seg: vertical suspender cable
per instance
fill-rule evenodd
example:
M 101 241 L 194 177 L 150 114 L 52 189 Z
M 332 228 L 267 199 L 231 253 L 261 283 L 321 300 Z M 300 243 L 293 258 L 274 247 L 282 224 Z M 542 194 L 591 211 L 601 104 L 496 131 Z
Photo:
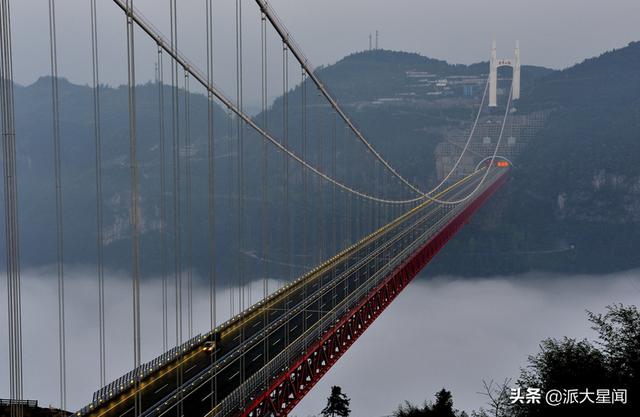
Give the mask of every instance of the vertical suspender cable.
M 378 221 L 376 229 L 381 227 L 385 223 L 384 220 L 385 217 L 384 214 L 387 205 L 381 204 L 377 204 L 377 209 Z M 378 171 L 378 181 L 379 187 L 384 194 L 384 195 L 388 195 L 385 186 L 384 182 L 385 178 L 384 173 L 380 165 L 377 163 Z
M 100 102 L 99 67 L 98 38 L 96 0 L 91 0 L 90 5 L 91 34 L 92 48 L 92 69 L 93 91 L 94 135 L 95 149 L 96 191 L 97 261 L 98 295 L 98 318 L 99 348 L 100 382 L 101 387 L 106 384 L 106 346 L 105 323 L 105 295 L 104 280 L 103 251 L 104 247 L 103 240 L 102 172 L 101 143 Z
M 363 217 L 361 200 L 359 196 L 355 196 L 354 201 L 355 207 L 354 214 L 356 226 L 355 239 L 358 242 L 362 236 L 362 229 Z
M 262 263 L 263 287 L 263 300 L 269 295 L 269 245 L 269 234 L 267 228 L 268 215 L 269 211 L 268 200 L 268 176 L 269 172 L 268 159 L 268 146 L 267 139 L 263 137 L 262 146 L 262 200 L 261 215 Z M 268 98 L 267 91 L 267 24 L 265 15 L 262 12 L 261 17 L 261 86 L 262 122 L 262 127 L 266 132 L 268 128 L 267 102 Z M 263 344 L 263 363 L 266 364 L 269 359 L 269 344 L 268 337 L 265 337 Z M 263 309 L 263 328 L 267 329 L 268 317 L 269 313 L 267 309 Z M 266 385 L 268 382 L 268 377 L 262 382 Z
M 54 181 L 56 208 L 56 233 L 58 292 L 59 360 L 60 410 L 66 410 L 66 346 L 65 323 L 64 266 L 64 238 L 63 233 L 62 200 L 60 148 L 59 105 L 57 62 L 57 50 L 55 4 L 54 0 L 49 0 L 49 31 L 51 72 L 53 136 L 54 160 Z
M 370 202 L 371 210 L 371 217 L 369 231 L 368 229 L 367 234 L 371 232 L 376 229 L 377 209 L 377 202 Z M 374 187 L 378 189 L 378 191 L 382 191 L 379 186 L 379 181 L 378 183 L 379 178 L 377 172 L 377 165 L 375 159 L 374 161 L 373 167 L 374 171 Z
M 176 346 L 180 346 L 182 342 L 182 282 L 181 259 L 181 239 L 180 186 L 180 153 L 179 83 L 178 62 L 174 59 L 171 66 L 172 86 L 172 149 L 173 211 L 174 241 L 175 320 L 175 326 Z M 171 49 L 174 54 L 178 51 L 177 17 L 177 0 L 170 0 L 170 23 Z M 176 412 L 178 417 L 182 417 L 182 388 L 183 376 L 182 361 L 180 363 L 176 378 L 178 401 Z
M 302 167 L 301 171 L 303 192 L 302 209 L 302 225 L 301 229 L 303 265 L 305 268 L 303 272 L 306 273 L 308 268 L 307 261 L 307 203 L 307 175 L 306 168 Z M 303 67 L 301 73 L 301 114 L 302 118 L 301 123 L 302 130 L 301 134 L 302 144 L 302 157 L 305 161 L 307 157 L 307 90 L 306 73 Z M 303 332 L 306 332 L 308 327 L 308 314 L 305 310 L 303 318 Z M 308 280 L 304 280 L 304 296 L 307 297 L 308 289 Z
M 338 252 L 336 223 L 336 214 L 335 210 L 336 206 L 336 191 L 335 184 L 331 184 L 331 233 L 332 237 L 331 240 L 331 254 Z M 337 130 L 337 121 L 335 112 L 332 112 L 331 139 L 331 173 L 334 178 L 336 175 L 336 152 Z
M 374 202 L 372 205 L 372 218 L 370 223 L 371 227 L 370 233 L 371 232 L 377 229 L 378 219 L 378 204 Z M 373 167 L 374 173 L 374 184 L 376 191 L 385 192 L 381 189 L 379 179 L 380 181 L 378 170 L 378 166 L 375 160 L 374 161 Z
M 238 249 L 237 259 L 238 263 L 238 279 L 239 301 L 238 312 L 243 311 L 245 307 L 244 256 L 243 252 L 244 248 L 244 125 L 242 119 L 237 117 L 237 165 L 238 175 L 237 179 L 238 229 L 237 231 Z M 237 77 L 236 82 L 237 104 L 238 108 L 243 112 L 243 50 L 242 27 L 242 0 L 236 0 L 236 63 Z M 240 361 L 240 381 L 244 383 L 245 373 L 245 356 L 242 355 Z M 240 326 L 240 343 L 244 343 L 244 326 Z
M 287 282 L 291 282 L 293 278 L 291 264 L 292 259 L 291 254 L 291 225 L 290 212 L 289 179 L 290 163 L 289 159 L 285 154 L 284 163 L 284 177 L 283 181 L 284 193 L 284 215 L 285 221 L 284 228 L 285 260 Z M 283 143 L 285 147 L 289 147 L 289 68 L 288 47 L 283 42 Z
M 325 237 L 323 220 L 324 216 L 323 179 L 319 177 L 317 180 L 318 187 L 317 196 L 317 205 L 318 205 L 316 213 L 317 226 L 317 255 L 318 257 L 316 265 L 320 264 L 324 258 Z M 318 150 L 318 166 L 321 171 L 323 170 L 324 160 L 324 122 L 322 100 L 318 92 L 318 103 L 317 107 L 318 121 L 318 136 L 317 140 Z
M 309 268 L 308 247 L 308 215 L 309 211 L 308 204 L 308 180 L 307 169 L 303 166 L 302 173 L 303 197 L 303 219 L 302 232 L 304 265 L 306 268 L 305 273 Z M 305 161 L 307 158 L 308 134 L 308 91 L 307 86 L 308 84 L 306 71 L 303 68 L 302 73 L 302 156 Z
M 12 52 L 10 0 L 0 0 L 0 117 L 2 129 L 3 167 L 5 215 L 5 233 L 8 321 L 9 358 L 10 402 L 10 417 L 22 417 L 23 409 L 19 402 L 23 395 L 21 295 L 21 291 L 18 216 L 18 192 L 16 172 L 15 113 L 14 106 Z
M 168 351 L 168 297 L 166 236 L 166 194 L 165 137 L 164 77 L 163 52 L 162 46 L 157 45 L 158 64 L 158 103 L 159 125 L 159 150 L 160 190 L 160 199 L 159 203 L 160 217 L 160 246 L 162 293 L 162 342 L 163 352 Z
M 352 213 L 353 210 L 352 205 L 352 200 L 356 197 L 352 194 L 346 194 L 346 207 L 345 228 L 347 231 L 347 246 L 351 245 L 353 241 L 353 236 Z M 345 125 L 344 130 L 345 141 L 343 141 L 345 147 L 344 151 L 348 161 L 351 150 L 350 142 L 346 140 L 349 134 Z M 353 175 L 352 164 L 347 164 L 345 168 L 345 177 L 353 181 Z
M 367 215 L 368 219 L 366 226 L 364 235 L 366 236 L 368 234 L 374 229 L 375 225 L 375 204 L 371 204 L 370 200 L 365 202 L 368 207 L 368 211 Z M 375 163 L 374 161 L 373 168 L 373 189 L 376 190 L 377 188 L 377 176 Z
M 229 163 L 230 168 L 227 176 L 229 180 L 228 186 L 229 198 L 229 206 L 230 208 L 236 203 L 232 201 L 234 186 L 235 188 L 235 169 L 234 164 L 235 160 L 231 157 L 234 153 L 234 140 L 233 142 L 234 134 L 234 114 L 231 110 L 227 110 L 227 154 L 230 156 Z M 229 316 L 233 317 L 235 313 L 235 288 L 232 281 L 230 279 L 227 283 L 229 286 Z
M 189 72 L 184 70 L 185 118 L 185 162 L 186 194 L 187 238 L 187 312 L 188 334 L 189 339 L 193 337 L 193 264 L 192 251 L 193 247 L 192 202 L 191 159 L 192 152 L 191 145 L 190 108 L 190 95 Z
M 346 194 L 346 213 L 345 224 L 347 232 L 347 246 L 351 246 L 353 242 L 353 223 L 352 219 L 354 210 L 353 209 L 353 200 L 355 199 L 355 195 L 351 194 Z M 350 134 L 345 124 L 344 129 L 344 141 L 343 141 L 345 148 L 344 150 L 347 161 L 351 159 L 351 147 L 353 146 L 351 141 L 346 140 Z M 346 164 L 345 177 L 350 179 L 353 184 L 353 164 Z M 348 291 L 349 284 L 349 279 L 344 279 L 344 290 L 345 298 Z
M 139 216 L 138 164 L 137 159 L 137 143 L 135 65 L 134 23 L 132 18 L 133 6 L 133 0 L 127 0 L 127 57 L 128 79 L 129 116 L 130 142 L 129 146 L 130 156 L 131 218 L 132 272 L 133 318 L 133 332 L 134 368 L 136 372 L 134 376 L 136 393 L 134 404 L 134 413 L 136 417 L 141 414 L 140 377 L 138 370 L 141 364 L 140 279 L 139 242 L 140 233 Z
M 285 265 L 285 275 L 287 283 L 291 282 L 290 253 L 291 249 L 289 223 L 290 223 L 289 214 L 289 158 L 284 154 L 283 178 L 284 203 L 283 212 L 284 250 L 285 257 L 283 261 Z M 283 41 L 282 58 L 282 62 L 283 110 L 283 117 L 282 121 L 283 125 L 283 145 L 288 148 L 288 48 Z M 285 291 L 285 317 L 284 344 L 286 351 L 287 359 L 290 352 L 288 348 L 289 344 L 290 335 L 289 316 L 289 292 Z
M 241 193 L 241 152 L 242 146 L 241 142 L 242 120 L 238 117 L 236 117 L 236 172 L 236 182 L 235 186 L 236 192 L 236 244 L 237 248 L 236 261 L 236 274 L 238 297 L 238 313 L 242 311 L 240 305 L 240 301 L 243 293 L 241 273 L 242 255 L 241 233 L 242 223 L 241 208 L 242 204 L 240 195 Z M 242 95 L 240 62 L 241 58 L 240 45 L 240 16 L 241 0 L 235 0 L 235 31 L 236 65 L 236 105 L 240 108 Z
M 331 188 L 331 229 L 332 233 L 331 246 L 331 254 L 338 252 L 337 233 L 336 210 L 336 189 L 335 184 L 330 184 Z M 332 111 L 332 124 L 331 129 L 332 133 L 331 135 L 332 139 L 331 144 L 331 173 L 332 177 L 336 178 L 336 148 L 337 124 L 335 111 Z M 337 297 L 335 279 L 336 279 L 335 268 L 332 268 L 332 310 L 334 309 Z M 334 320 L 335 318 L 335 311 L 334 313 Z
M 208 163 L 208 219 L 209 241 L 209 268 L 210 290 L 209 294 L 210 312 L 210 329 L 216 328 L 216 296 L 216 271 L 215 256 L 216 252 L 215 241 L 215 169 L 214 161 L 215 157 L 214 128 L 214 102 L 212 93 L 208 90 L 207 111 Z M 206 15 L 207 79 L 210 84 L 213 82 L 214 64 L 213 33 L 213 0 L 206 0 Z M 211 381 L 210 409 L 212 409 L 217 402 L 217 375 L 214 375 Z M 214 349 L 210 357 L 210 362 L 213 366 L 217 358 L 217 349 Z

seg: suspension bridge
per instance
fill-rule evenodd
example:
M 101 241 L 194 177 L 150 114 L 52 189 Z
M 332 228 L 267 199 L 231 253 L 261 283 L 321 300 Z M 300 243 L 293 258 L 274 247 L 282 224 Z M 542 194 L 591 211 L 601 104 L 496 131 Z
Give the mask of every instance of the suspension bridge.
M 176 416 L 211 417 L 286 416 L 379 315 L 507 179 L 510 165 L 499 154 L 504 127 L 510 112 L 513 92 L 508 97 L 493 154 L 482 155 L 475 171 L 461 178 L 455 170 L 470 146 L 481 113 L 496 105 L 494 63 L 466 143 L 452 169 L 435 186 L 426 187 L 406 178 L 373 145 L 322 80 L 279 17 L 266 1 L 233 0 L 235 32 L 224 40 L 235 42 L 233 59 L 215 60 L 216 23 L 220 18 L 213 0 L 203 1 L 204 65 L 178 47 L 179 9 L 177 0 L 169 0 L 169 37 L 128 0 L 90 1 L 87 8 L 91 45 L 91 127 L 95 156 L 93 172 L 95 272 L 96 292 L 96 391 L 75 414 L 79 416 L 147 417 Z M 100 75 L 112 63 L 102 60 L 98 49 L 105 32 L 98 29 L 103 10 L 120 12 L 126 36 L 127 99 L 126 162 L 118 170 L 128 173 L 125 183 L 117 185 L 128 198 L 125 239 L 130 250 L 132 370 L 111 380 L 105 290 L 109 285 L 105 255 L 108 250 L 105 180 L 111 182 L 104 121 L 113 115 L 106 113 Z M 20 147 L 20 132 L 17 128 L 13 60 L 20 51 L 13 46 L 11 0 L 0 0 L 0 86 L 3 140 L 4 242 L 7 281 L 9 405 L 12 416 L 23 417 L 26 406 L 23 350 L 20 227 L 23 223 L 18 181 L 29 151 Z M 65 199 L 65 154 L 59 82 L 56 1 L 49 0 L 47 41 L 49 46 L 52 168 L 51 179 L 57 287 L 57 315 L 49 325 L 58 329 L 59 410 L 67 410 L 68 368 L 65 281 Z M 162 351 L 156 358 L 143 356 L 141 296 L 142 266 L 141 246 L 147 258 L 155 258 L 162 284 L 162 327 Z M 140 62 L 150 57 L 139 50 L 153 50 L 158 129 L 151 135 L 140 127 Z M 255 117 L 245 111 L 247 73 L 246 55 L 246 25 L 259 26 L 257 75 L 262 111 Z M 197 285 L 195 251 L 201 244 L 204 248 L 209 301 L 207 329 L 195 336 L 193 292 Z M 217 67 L 235 67 L 235 98 L 224 93 L 214 80 Z M 219 287 L 229 290 L 229 312 L 221 313 Z M 191 91 L 206 97 L 205 111 L 198 113 Z M 229 194 L 226 210 L 219 210 L 221 182 Z M 221 108 L 228 124 L 225 132 L 214 122 Z M 230 152 L 227 166 L 217 162 L 223 145 Z M 269 92 L 281 88 L 282 98 L 269 106 Z M 206 215 L 196 218 L 197 202 L 204 202 Z M 194 134 L 196 122 L 204 125 L 205 138 Z M 156 185 L 149 186 L 150 171 L 157 168 Z M 167 61 L 170 67 L 171 83 L 163 80 Z M 199 160 L 193 155 L 200 144 L 206 150 Z M 222 243 L 219 229 L 231 230 Z M 246 252 L 257 253 L 252 263 L 246 259 Z M 296 252 L 301 252 L 305 261 L 294 262 Z M 205 178 L 204 186 L 197 189 L 197 178 Z M 255 283 L 262 282 L 261 290 L 256 296 Z M 197 240 L 201 228 L 206 241 Z M 491 104 L 484 103 L 490 89 Z M 196 113 L 206 119 L 193 121 Z

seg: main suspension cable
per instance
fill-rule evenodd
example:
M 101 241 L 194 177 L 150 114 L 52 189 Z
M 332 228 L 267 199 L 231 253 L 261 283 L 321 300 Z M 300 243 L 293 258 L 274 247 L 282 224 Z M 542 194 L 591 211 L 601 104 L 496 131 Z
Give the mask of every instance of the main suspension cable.
M 481 188 L 493 167 L 496 158 L 500 147 L 508 117 L 511 106 L 513 89 L 511 88 L 509 92 L 508 98 L 503 118 L 499 135 L 492 155 L 489 161 L 488 166 L 483 175 L 481 179 L 472 191 L 464 197 L 456 200 L 447 201 L 445 204 L 459 204 L 464 202 L 470 199 Z
M 226 96 L 221 90 L 212 83 L 207 82 L 206 76 L 196 66 L 183 56 L 174 44 L 166 41 L 160 33 L 135 9 L 133 15 L 134 22 L 149 36 L 157 42 L 171 56 L 174 61 L 176 66 L 180 65 L 193 76 L 194 79 L 210 92 L 232 113 L 253 129 L 261 136 L 265 138 L 280 151 L 284 153 L 310 171 L 346 191 L 360 196 L 367 199 L 371 199 L 390 204 L 401 204 L 409 202 L 421 201 L 425 197 L 417 197 L 412 199 L 402 200 L 397 200 L 383 199 L 357 190 L 345 184 L 339 182 L 322 172 L 305 161 L 289 149 L 284 147 L 283 144 L 262 128 L 247 114 L 236 106 L 233 101 Z M 124 10 L 127 10 L 123 0 L 113 0 L 113 2 Z
M 309 75 L 310 79 L 314 82 L 321 93 L 354 134 L 386 169 L 414 192 L 425 198 L 429 199 L 429 196 L 435 192 L 437 188 L 426 192 L 422 191 L 401 175 L 373 146 L 356 126 L 350 118 L 339 105 L 336 100 L 330 93 L 315 71 L 308 59 L 294 40 L 291 34 L 286 28 L 273 9 L 266 0 L 254 0 L 260 9 L 267 17 L 284 42 L 286 43 L 294 56 L 303 67 Z
M 296 59 L 309 75 L 309 78 L 314 82 L 321 93 L 354 134 L 386 169 L 412 190 L 421 196 L 413 200 L 406 200 L 405 202 L 415 202 L 425 199 L 444 204 L 454 204 L 451 202 L 431 197 L 450 177 L 458 166 L 467 150 L 473 136 L 484 104 L 489 82 L 489 78 L 487 78 L 481 103 L 479 108 L 472 128 L 465 146 L 453 167 L 441 182 L 434 188 L 429 191 L 425 192 L 419 189 L 406 179 L 394 168 L 390 165 L 357 128 L 348 116 L 338 104 L 336 99 L 331 95 L 326 87 L 317 74 L 307 58 L 277 15 L 272 7 L 268 4 L 266 0 L 255 0 L 261 10 L 267 17 L 276 31 L 287 45 Z M 375 202 L 389 202 L 382 199 L 373 199 L 361 194 L 361 196 L 366 198 Z
M 185 117 L 185 166 L 186 188 L 186 197 L 187 237 L 186 235 L 187 243 L 187 315 L 188 335 L 189 339 L 193 337 L 193 237 L 192 210 L 192 196 L 191 157 L 192 153 L 190 117 L 190 95 L 189 74 L 186 70 L 184 73 Z
M 439 184 L 434 187 L 428 194 L 432 194 L 442 187 L 455 171 L 466 153 L 474 135 L 484 105 L 489 85 L 489 77 L 487 79 L 484 90 L 479 107 L 478 111 L 476 113 L 476 117 L 473 124 L 466 141 L 464 146 L 461 152 L 453 166 Z
M 139 11 L 134 10 L 133 17 L 136 24 L 149 36 L 164 48 L 167 53 L 171 55 L 176 65 L 180 65 L 194 77 L 201 85 L 215 96 L 226 108 L 268 141 L 280 151 L 284 153 L 308 170 L 323 179 L 332 183 L 341 189 L 365 199 L 387 204 L 402 205 L 428 200 L 443 204 L 451 204 L 453 203 L 431 197 L 428 193 L 422 193 L 417 197 L 406 199 L 393 199 L 381 198 L 358 190 L 339 181 L 324 173 L 284 146 L 268 132 L 257 124 L 250 116 L 240 109 L 213 83 L 207 81 L 206 76 L 175 47 L 170 43 L 166 42 L 159 31 L 141 15 Z M 124 0 L 112 0 L 124 10 Z M 307 71 L 308 76 L 312 75 Z

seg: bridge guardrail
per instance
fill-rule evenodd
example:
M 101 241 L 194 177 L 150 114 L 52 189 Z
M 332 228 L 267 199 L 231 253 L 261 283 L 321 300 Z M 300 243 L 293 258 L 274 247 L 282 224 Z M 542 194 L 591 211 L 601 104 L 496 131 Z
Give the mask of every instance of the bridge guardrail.
M 209 334 L 199 334 L 180 345 L 175 347 L 152 360 L 145 363 L 94 392 L 92 402 L 84 407 L 75 414 L 79 416 L 87 414 L 100 404 L 113 398 L 134 385 L 136 378 L 143 379 L 150 375 L 161 367 L 173 362 L 203 342 Z
M 29 400 L 7 399 L 0 399 L 0 406 L 10 406 L 14 405 L 25 406 L 32 408 L 34 408 L 38 407 L 38 401 L 36 400 Z

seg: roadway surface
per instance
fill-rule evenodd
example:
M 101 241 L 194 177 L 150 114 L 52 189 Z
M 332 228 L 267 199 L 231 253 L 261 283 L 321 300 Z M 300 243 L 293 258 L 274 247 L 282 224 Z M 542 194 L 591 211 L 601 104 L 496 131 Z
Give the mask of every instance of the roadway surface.
M 372 283 L 370 277 L 375 277 L 377 271 L 402 261 L 397 258 L 405 249 L 434 234 L 443 227 L 441 219 L 453 216 L 460 206 L 445 206 L 429 202 L 425 202 L 362 240 L 362 241 L 332 258 L 326 263 L 271 298 L 248 310 L 239 318 L 221 329 L 217 348 L 212 352 L 205 351 L 199 346 L 140 382 L 138 395 L 133 387 L 86 414 L 93 417 L 134 417 L 134 401 L 138 396 L 142 416 L 169 416 L 208 417 L 216 414 L 222 401 L 244 381 L 259 370 L 323 318 L 333 314 L 332 310 L 340 303 L 355 303 L 359 300 L 349 298 L 362 285 L 372 285 L 380 281 L 383 277 Z M 454 200 L 467 196 L 478 184 L 484 171 L 479 171 L 455 184 L 440 194 L 439 199 Z M 485 183 L 491 184 L 505 170 L 492 170 Z

